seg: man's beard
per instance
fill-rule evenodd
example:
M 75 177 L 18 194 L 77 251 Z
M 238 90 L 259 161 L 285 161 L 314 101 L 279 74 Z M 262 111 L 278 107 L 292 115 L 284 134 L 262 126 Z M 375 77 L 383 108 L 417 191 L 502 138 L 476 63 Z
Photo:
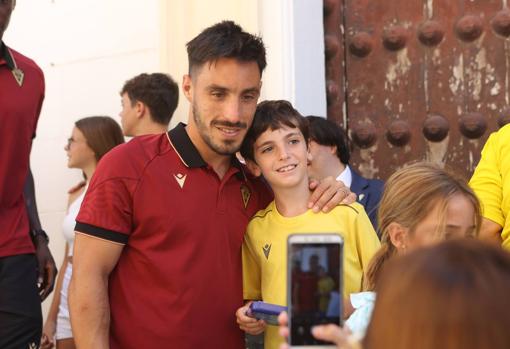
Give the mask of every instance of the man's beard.
M 212 130 L 208 130 L 207 126 L 205 124 L 202 119 L 199 111 L 196 104 L 193 101 L 192 108 L 193 118 L 196 125 L 199 133 L 204 142 L 208 145 L 209 148 L 215 152 L 220 155 L 227 156 L 234 154 L 239 150 L 241 144 L 236 144 L 236 140 L 227 140 L 215 142 L 213 139 L 211 134 Z M 226 121 L 212 121 L 210 127 L 212 128 L 216 126 L 235 127 L 237 128 L 246 129 L 247 127 L 246 123 L 239 122 L 233 123 Z

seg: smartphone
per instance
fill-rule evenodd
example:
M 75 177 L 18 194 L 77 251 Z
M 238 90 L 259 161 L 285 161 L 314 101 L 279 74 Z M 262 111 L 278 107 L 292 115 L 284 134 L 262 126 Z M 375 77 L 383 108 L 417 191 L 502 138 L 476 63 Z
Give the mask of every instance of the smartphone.
M 247 313 L 247 315 L 255 318 L 264 320 L 267 324 L 272 325 L 278 326 L 278 321 L 277 319 L 280 313 L 284 311 L 287 311 L 287 307 L 282 306 L 263 302 L 261 301 L 256 301 L 251 303 Z
M 316 348 L 337 348 L 333 345 L 316 339 L 311 335 L 311 328 L 315 325 L 333 323 L 341 327 L 343 276 L 343 238 L 338 234 L 334 233 L 320 234 L 293 234 L 288 237 L 288 248 L 287 293 L 289 320 L 289 343 L 291 348 L 307 349 Z

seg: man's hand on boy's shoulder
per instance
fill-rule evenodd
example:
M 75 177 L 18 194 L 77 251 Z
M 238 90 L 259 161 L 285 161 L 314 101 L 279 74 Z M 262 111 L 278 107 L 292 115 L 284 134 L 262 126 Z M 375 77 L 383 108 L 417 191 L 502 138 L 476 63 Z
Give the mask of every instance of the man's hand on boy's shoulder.
M 357 195 L 351 192 L 350 190 L 343 182 L 339 181 L 332 177 L 327 177 L 319 181 L 312 179 L 310 181 L 310 190 L 313 191 L 308 204 L 308 207 L 313 209 L 314 212 L 322 211 L 327 213 L 339 204 L 350 204 L 356 201 Z

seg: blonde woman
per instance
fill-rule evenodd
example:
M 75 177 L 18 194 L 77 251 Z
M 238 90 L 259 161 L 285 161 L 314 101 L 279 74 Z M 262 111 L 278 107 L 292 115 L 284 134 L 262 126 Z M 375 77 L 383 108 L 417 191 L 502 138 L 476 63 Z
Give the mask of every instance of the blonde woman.
M 81 169 L 86 180 L 69 191 L 68 210 L 63 223 L 63 233 L 66 240 L 65 255 L 58 277 L 51 306 L 43 330 L 43 334 L 41 342 L 41 349 L 49 349 L 55 347 L 59 349 L 75 349 L 71 327 L 67 302 L 67 292 L 72 273 L 72 262 L 75 220 L 88 185 L 88 181 L 92 176 L 99 160 L 112 148 L 124 142 L 122 131 L 119 125 L 111 117 L 95 116 L 81 119 L 76 122 L 71 135 L 65 148 L 68 158 L 68 168 Z

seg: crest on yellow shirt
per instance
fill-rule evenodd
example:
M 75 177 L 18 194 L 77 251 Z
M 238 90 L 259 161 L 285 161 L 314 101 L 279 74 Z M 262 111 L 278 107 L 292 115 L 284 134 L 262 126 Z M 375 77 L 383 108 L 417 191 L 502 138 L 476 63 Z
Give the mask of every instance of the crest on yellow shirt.
M 251 194 L 250 190 L 247 185 L 242 184 L 240 188 L 243 202 L 245 208 L 246 210 Z

